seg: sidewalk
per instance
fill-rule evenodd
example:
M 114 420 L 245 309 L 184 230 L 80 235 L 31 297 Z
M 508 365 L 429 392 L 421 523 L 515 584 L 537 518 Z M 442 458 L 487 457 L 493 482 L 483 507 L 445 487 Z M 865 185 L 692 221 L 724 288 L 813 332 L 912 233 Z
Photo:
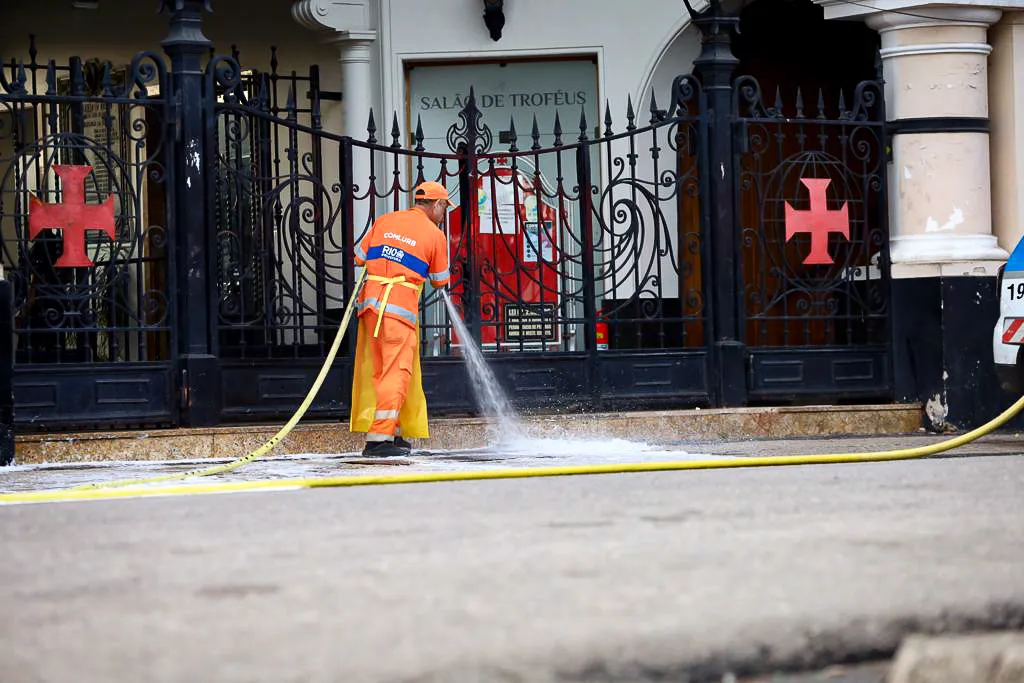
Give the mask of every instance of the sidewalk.
M 699 443 L 705 453 L 707 445 L 750 439 L 785 439 L 798 437 L 885 436 L 916 434 L 923 428 L 923 412 L 919 404 L 893 405 L 815 406 L 663 411 L 522 417 L 522 421 L 531 435 L 547 438 L 618 438 L 655 444 Z M 212 458 L 238 458 L 263 444 L 281 428 L 277 425 L 242 425 L 212 428 L 17 435 L 16 464 Z M 300 423 L 270 455 L 351 453 L 362 450 L 362 435 L 349 433 L 347 424 L 337 423 Z M 487 420 L 472 418 L 439 418 L 431 421 L 431 439 L 418 445 L 435 451 L 479 448 L 488 445 Z

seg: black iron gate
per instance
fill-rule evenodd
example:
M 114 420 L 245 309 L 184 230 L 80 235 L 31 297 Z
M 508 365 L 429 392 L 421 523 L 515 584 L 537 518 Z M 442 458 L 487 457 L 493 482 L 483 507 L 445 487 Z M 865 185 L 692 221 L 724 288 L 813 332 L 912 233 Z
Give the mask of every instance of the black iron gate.
M 208 220 L 217 230 L 219 284 L 217 341 L 224 381 L 223 418 L 277 418 L 290 414 L 316 376 L 354 282 L 353 247 L 382 211 L 405 208 L 413 186 L 426 179 L 444 183 L 461 206 L 448 217 L 453 301 L 514 401 L 522 408 L 711 403 L 704 230 L 699 201 L 706 121 L 700 113 L 700 88 L 692 78 L 679 78 L 663 110 L 653 97 L 643 119 L 629 103 L 617 132 L 611 111 L 595 129 L 582 115 L 568 127 L 557 115 L 542 135 L 539 121 L 520 134 L 514 123 L 497 132 L 484 120 L 472 94 L 448 131 L 424 131 L 420 123 L 404 135 L 396 114 L 382 142 L 371 111 L 365 141 L 325 132 L 317 77 L 248 72 L 232 59 L 216 59 L 208 65 L 206 86 L 213 116 L 209 148 L 216 150 Z M 454 337 L 449 314 L 436 292 L 428 292 L 421 303 L 421 330 L 424 382 L 434 412 L 473 412 L 476 406 L 460 351 L 467 340 Z M 351 354 L 339 358 L 310 414 L 336 419 L 347 413 L 351 368 Z M 429 135 L 446 141 L 444 150 L 426 150 Z
M 733 75 L 725 16 L 695 16 L 705 38 L 694 76 L 679 76 L 668 92 L 594 116 L 568 106 L 551 120 L 486 121 L 470 90 L 447 130 L 425 131 L 419 122 L 368 114 L 365 139 L 337 135 L 325 126 L 323 102 L 341 94 L 322 91 L 316 67 L 304 74 L 242 68 L 237 55 L 216 57 L 197 28 L 206 0 L 175 0 L 164 57 L 144 52 L 119 72 L 112 64 L 40 62 L 33 44 L 26 59 L 0 68 L 0 219 L 3 265 L 17 290 L 16 420 L 24 428 L 53 429 L 282 419 L 294 411 L 319 370 L 355 281 L 353 247 L 382 212 L 407 207 L 413 186 L 426 179 L 445 183 L 460 206 L 448 216 L 453 301 L 508 393 L 521 409 L 581 409 L 740 405 L 758 402 L 887 398 L 891 390 L 884 115 L 879 82 L 866 82 L 833 104 L 797 91 L 768 104 L 755 80 Z M 422 300 L 420 329 L 425 387 L 434 413 L 474 412 L 475 404 L 452 320 L 436 292 Z M 309 415 L 338 421 L 347 415 L 353 346 L 350 336 Z
M 837 102 L 827 102 L 821 90 L 806 99 L 799 88 L 785 97 L 777 91 L 771 106 L 755 79 L 739 77 L 734 85 L 735 192 L 739 262 L 737 291 L 743 341 L 749 351 L 748 394 L 752 400 L 887 398 L 893 389 L 889 340 L 889 282 L 884 98 L 880 82 L 862 82 L 851 95 L 850 106 L 841 90 Z
M 49 429 L 173 424 L 176 420 L 173 299 L 175 288 L 168 267 L 174 256 L 167 229 L 174 221 L 167 190 L 175 181 L 166 156 L 174 141 L 167 72 L 162 56 L 142 52 L 123 70 L 98 61 L 40 62 L 33 41 L 27 61 L 10 60 L 0 70 L 0 222 L 3 268 L 15 291 L 15 415 L 20 425 Z

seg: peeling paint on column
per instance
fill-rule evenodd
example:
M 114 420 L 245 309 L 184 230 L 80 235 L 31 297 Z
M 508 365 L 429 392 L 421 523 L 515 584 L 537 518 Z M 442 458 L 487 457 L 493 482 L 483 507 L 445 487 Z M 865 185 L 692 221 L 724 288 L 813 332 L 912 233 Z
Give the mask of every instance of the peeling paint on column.
M 926 222 L 925 232 L 929 233 L 940 232 L 947 232 L 954 231 L 956 227 L 964 223 L 964 212 L 958 207 L 954 207 L 953 211 L 950 215 L 948 221 L 940 226 L 933 217 L 929 216 Z

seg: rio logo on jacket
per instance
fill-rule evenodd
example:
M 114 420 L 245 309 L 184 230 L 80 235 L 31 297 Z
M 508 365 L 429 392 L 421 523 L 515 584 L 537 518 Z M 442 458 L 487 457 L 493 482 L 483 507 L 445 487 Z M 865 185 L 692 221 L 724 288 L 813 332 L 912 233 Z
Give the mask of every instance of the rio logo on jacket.
M 382 258 L 402 264 L 407 254 L 402 250 L 391 246 L 383 245 L 381 251 Z

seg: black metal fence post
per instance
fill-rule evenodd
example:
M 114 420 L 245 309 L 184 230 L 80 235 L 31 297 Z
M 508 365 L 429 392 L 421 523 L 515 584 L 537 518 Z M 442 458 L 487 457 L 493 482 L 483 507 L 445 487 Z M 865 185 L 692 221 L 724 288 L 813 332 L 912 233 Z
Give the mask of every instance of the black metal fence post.
M 4 278 L 0 271 L 0 467 L 13 464 L 15 456 L 14 413 L 13 380 L 14 364 L 14 288 L 12 282 Z
M 182 386 L 181 423 L 187 426 L 208 426 L 220 423 L 222 407 L 222 386 L 220 362 L 215 353 L 216 310 L 217 292 L 214 284 L 216 247 L 207 224 L 205 172 L 214 170 L 206 158 L 210 150 L 205 149 L 206 98 L 214 98 L 214 93 L 204 93 L 203 59 L 209 54 L 211 44 L 202 31 L 202 11 L 212 11 L 209 0 L 162 0 L 160 10 L 171 11 L 168 36 L 161 44 L 171 60 L 172 73 L 170 79 L 176 115 L 173 129 L 177 138 L 171 163 L 176 182 L 172 189 L 174 222 L 170 227 L 176 253 L 176 297 L 177 355 Z
M 741 329 L 738 248 L 738 225 L 734 192 L 736 166 L 733 152 L 732 107 L 732 75 L 739 61 L 731 52 L 731 28 L 738 24 L 738 18 L 724 14 L 718 0 L 712 0 L 711 6 L 704 15 L 694 16 L 693 22 L 702 32 L 702 50 L 694 62 L 694 74 L 700 79 L 708 109 L 710 132 L 710 146 L 708 152 L 710 219 L 710 251 L 712 262 L 712 280 L 710 292 L 713 301 L 712 312 L 717 403 L 722 406 L 745 405 L 747 401 L 746 366 L 746 348 L 742 340 Z
M 466 260 L 463 275 L 463 293 L 462 298 L 464 322 L 478 346 L 482 339 L 480 300 L 479 296 L 481 291 L 479 266 L 476 251 L 477 224 L 474 220 L 477 192 L 478 174 L 476 168 L 478 161 L 472 144 L 466 144 L 459 176 L 459 181 L 461 216 L 461 233 L 463 242 L 466 246 Z M 481 216 L 477 221 L 485 219 Z
M 315 271 L 317 310 L 317 325 L 324 325 L 328 306 L 326 250 L 327 242 L 324 225 L 329 218 L 325 213 L 325 203 L 323 195 L 317 196 L 314 208 L 314 231 Z M 311 101 L 310 107 L 311 127 L 316 132 L 311 137 L 313 174 L 315 178 L 323 178 L 323 137 L 319 134 L 322 130 L 321 102 L 319 78 L 319 67 L 314 65 L 310 69 L 310 90 L 308 95 Z
M 480 304 L 481 287 L 479 267 L 476 250 L 477 246 L 477 224 L 487 218 L 476 216 L 478 173 L 478 155 L 486 152 L 491 142 L 490 130 L 482 123 L 482 115 L 476 104 L 475 91 L 471 87 L 469 96 L 459 114 L 461 125 L 453 125 L 448 134 L 449 148 L 460 156 L 459 187 L 461 214 L 461 233 L 463 242 L 466 246 L 466 261 L 463 276 L 463 291 L 462 298 L 464 322 L 478 346 L 482 339 L 482 326 Z M 494 322 L 499 320 L 495 311 Z
M 584 321 L 584 344 L 587 352 L 589 389 L 595 402 L 600 402 L 601 388 L 599 367 L 600 357 L 597 350 L 597 326 L 594 249 L 592 176 L 590 148 L 581 134 L 581 143 L 576 150 L 576 167 L 579 192 L 580 226 L 582 241 L 582 282 Z
M 343 289 L 342 300 L 347 302 L 355 286 L 355 265 L 354 258 L 355 236 L 354 168 L 352 139 L 344 136 L 339 144 L 339 162 L 340 208 L 342 252 L 342 273 Z M 345 336 L 342 343 L 345 354 L 353 358 L 356 350 L 356 335 L 354 331 Z

